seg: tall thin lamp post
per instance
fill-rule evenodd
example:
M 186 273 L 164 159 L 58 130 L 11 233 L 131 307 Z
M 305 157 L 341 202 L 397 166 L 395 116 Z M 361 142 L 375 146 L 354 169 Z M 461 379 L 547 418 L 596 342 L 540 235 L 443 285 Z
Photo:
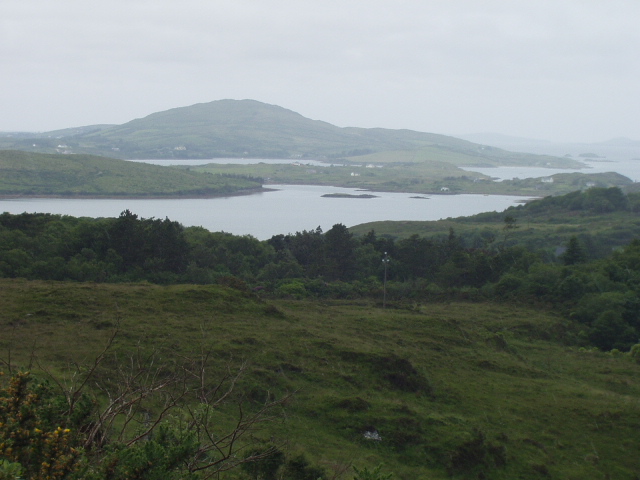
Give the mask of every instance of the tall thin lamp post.
M 386 251 L 382 260 L 384 266 L 384 270 L 383 291 L 383 309 L 386 308 L 386 291 L 387 273 L 387 269 L 389 261 L 389 257 Z

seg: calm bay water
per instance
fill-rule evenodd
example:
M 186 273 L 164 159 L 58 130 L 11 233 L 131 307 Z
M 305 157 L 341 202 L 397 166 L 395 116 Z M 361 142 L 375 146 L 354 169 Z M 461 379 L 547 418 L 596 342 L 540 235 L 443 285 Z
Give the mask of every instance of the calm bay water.
M 332 193 L 344 193 L 359 194 L 363 192 L 353 189 L 325 186 L 271 185 L 276 190 L 249 195 L 202 199 L 20 199 L 0 200 L 0 211 L 16 214 L 26 212 L 38 212 L 91 217 L 116 217 L 126 208 L 143 218 L 168 218 L 181 223 L 185 226 L 201 226 L 211 231 L 223 231 L 239 235 L 250 234 L 259 239 L 267 239 L 274 235 L 314 229 L 319 226 L 325 231 L 337 223 L 351 226 L 367 222 L 383 220 L 437 220 L 442 218 L 464 216 L 487 211 L 501 211 L 518 202 L 523 197 L 471 195 L 420 195 L 423 199 L 411 198 L 419 195 L 407 193 L 374 193 L 378 198 L 363 199 L 357 198 L 326 198 L 321 195 Z
M 524 167 L 466 168 L 464 170 L 475 171 L 493 177 L 500 180 L 519 178 L 520 179 L 546 177 L 558 173 L 580 172 L 585 174 L 615 172 L 623 175 L 635 182 L 640 181 L 640 147 L 631 144 L 624 146 L 597 144 L 571 145 L 573 144 L 559 145 L 530 145 L 525 148 L 519 149 L 515 147 L 507 149 L 515 151 L 525 151 L 530 153 L 562 157 L 567 155 L 586 164 L 586 168 L 580 169 L 555 169 Z M 580 155 L 585 152 L 599 156 L 592 159 Z
M 528 167 L 491 167 L 487 168 L 465 167 L 464 170 L 477 172 L 495 178 L 499 181 L 517 178 L 521 179 L 530 178 L 547 177 L 559 173 L 564 173 L 579 172 L 587 174 L 612 172 L 616 172 L 628 177 L 635 182 L 640 180 L 640 160 L 633 160 L 609 161 L 603 160 L 601 161 L 584 161 L 588 168 L 580 169 L 560 169 Z

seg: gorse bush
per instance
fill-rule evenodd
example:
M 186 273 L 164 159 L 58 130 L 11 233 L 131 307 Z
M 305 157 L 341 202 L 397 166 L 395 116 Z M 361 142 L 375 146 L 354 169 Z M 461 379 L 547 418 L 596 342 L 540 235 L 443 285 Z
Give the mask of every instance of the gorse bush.
M 7 385 L 0 391 L 0 458 L 3 462 L 4 475 L 12 475 L 18 473 L 20 477 L 32 479 L 57 479 L 76 478 L 85 471 L 87 463 L 82 444 L 81 430 L 87 420 L 84 415 L 72 415 L 63 408 L 59 398 L 54 395 L 49 385 L 45 383 L 32 383 L 28 373 L 19 373 L 10 377 Z
M 283 399 L 268 399 L 259 405 L 240 407 L 240 417 L 227 427 L 220 425 L 218 410 L 228 402 L 243 402 L 231 394 L 244 370 L 244 364 L 235 372 L 228 367 L 218 381 L 208 379 L 208 353 L 192 359 L 182 355 L 170 355 L 161 362 L 156 352 L 145 354 L 139 350 L 120 363 L 117 355 L 109 359 L 107 368 L 119 378 L 116 382 L 99 373 L 116 336 L 115 331 L 104 351 L 96 357 L 93 367 L 75 369 L 70 385 L 53 378 L 49 381 L 40 381 L 24 371 L 3 377 L 0 392 L 0 472 L 1 478 L 116 480 L 152 480 L 209 478 L 217 473 L 235 468 L 243 464 L 265 459 L 278 452 L 271 446 L 258 451 L 250 450 L 256 441 L 257 426 L 272 418 L 271 411 L 282 405 Z M 88 391 L 88 384 L 95 386 L 100 398 Z

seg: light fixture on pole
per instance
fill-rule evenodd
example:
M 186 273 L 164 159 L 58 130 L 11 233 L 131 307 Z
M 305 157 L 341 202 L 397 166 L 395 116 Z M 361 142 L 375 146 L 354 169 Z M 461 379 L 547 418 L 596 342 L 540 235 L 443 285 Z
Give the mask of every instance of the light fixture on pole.
M 388 264 L 390 260 L 388 256 L 387 252 L 384 252 L 384 257 L 382 260 L 384 266 L 384 270 L 383 291 L 383 309 L 386 308 L 386 290 L 387 274 L 387 270 Z

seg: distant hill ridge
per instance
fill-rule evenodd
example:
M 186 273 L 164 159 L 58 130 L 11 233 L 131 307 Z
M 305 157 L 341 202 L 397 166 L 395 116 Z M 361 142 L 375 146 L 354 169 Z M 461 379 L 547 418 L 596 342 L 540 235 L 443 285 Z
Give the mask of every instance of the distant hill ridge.
M 180 151 L 186 156 L 200 156 L 217 157 L 221 156 L 278 157 L 326 157 L 349 156 L 380 151 L 411 149 L 435 143 L 450 144 L 460 142 L 448 136 L 402 130 L 368 129 L 350 127 L 341 128 L 319 120 L 312 120 L 285 108 L 252 100 L 231 100 L 227 99 L 167 110 L 100 131 L 80 136 L 86 140 L 90 139 L 112 143 L 119 142 L 125 145 L 125 150 L 147 150 L 157 144 L 160 153 L 173 157 Z
M 0 148 L 25 150 L 49 153 L 85 153 L 129 159 L 170 158 L 223 158 L 227 157 L 341 159 L 368 156 L 361 161 L 374 162 L 404 161 L 408 157 L 416 161 L 443 161 L 460 165 L 528 164 L 539 166 L 570 162 L 552 157 L 544 158 L 526 154 L 515 154 L 493 147 L 488 147 L 450 136 L 406 130 L 396 130 L 377 128 L 338 127 L 322 121 L 309 119 L 291 110 L 253 100 L 234 100 L 226 99 L 163 111 L 119 125 L 99 125 L 64 129 L 31 137 L 21 135 L 16 137 L 0 139 Z M 387 151 L 387 155 L 371 157 Z

